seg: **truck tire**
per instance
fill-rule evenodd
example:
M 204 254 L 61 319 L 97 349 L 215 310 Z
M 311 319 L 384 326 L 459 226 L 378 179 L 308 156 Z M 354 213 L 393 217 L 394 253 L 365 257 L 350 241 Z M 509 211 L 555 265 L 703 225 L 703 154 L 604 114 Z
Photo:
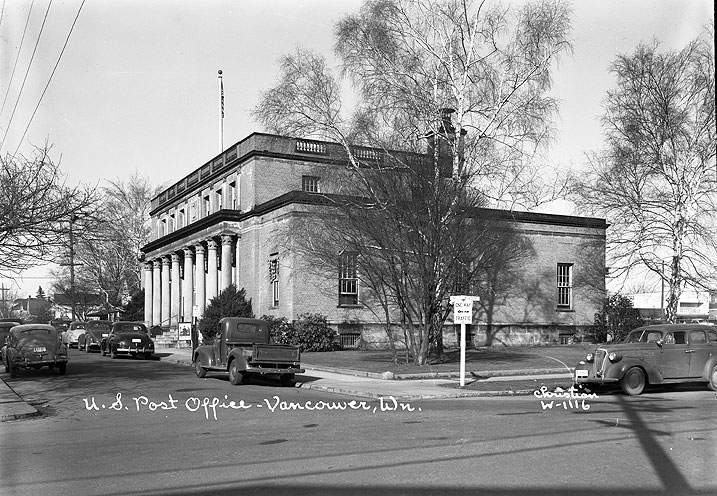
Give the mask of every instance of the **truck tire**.
M 195 368 L 195 373 L 198 378 L 202 378 L 206 377 L 207 371 L 207 369 L 201 366 L 201 362 L 197 359 L 196 359 L 194 364 Z
M 232 360 L 229 366 L 229 380 L 232 385 L 238 385 L 242 383 L 244 378 L 243 372 L 239 369 L 237 360 Z

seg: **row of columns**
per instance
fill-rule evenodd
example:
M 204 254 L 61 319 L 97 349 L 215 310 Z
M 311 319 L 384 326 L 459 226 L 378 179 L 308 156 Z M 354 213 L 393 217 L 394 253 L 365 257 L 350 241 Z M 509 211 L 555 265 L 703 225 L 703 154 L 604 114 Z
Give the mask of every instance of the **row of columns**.
M 238 261 L 238 243 L 234 243 L 235 235 L 221 235 L 221 251 L 218 253 L 218 243 L 214 238 L 182 248 L 179 252 L 168 253 L 146 262 L 144 266 L 145 308 L 145 321 L 151 326 L 176 327 L 179 322 L 192 322 L 194 317 L 201 318 L 208 302 L 222 290 L 238 280 L 238 262 L 236 271 L 232 270 L 233 247 L 237 250 L 236 257 Z M 183 264 L 183 279 L 180 275 L 180 263 Z M 218 265 L 218 256 L 221 256 L 221 271 Z

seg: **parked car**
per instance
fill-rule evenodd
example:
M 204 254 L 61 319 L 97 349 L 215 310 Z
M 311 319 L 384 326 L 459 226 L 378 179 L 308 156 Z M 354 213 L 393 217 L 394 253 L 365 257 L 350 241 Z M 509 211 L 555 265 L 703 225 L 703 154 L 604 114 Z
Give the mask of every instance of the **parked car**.
M 78 340 L 79 336 L 85 332 L 86 326 L 86 322 L 78 321 L 74 321 L 70 323 L 68 328 L 62 335 L 62 340 L 66 345 L 69 348 L 74 346 L 78 348 Z
M 78 338 L 78 350 L 83 350 L 88 353 L 93 349 L 100 350 L 102 339 L 108 336 L 113 324 L 112 322 L 104 320 L 95 320 L 91 321 L 87 321 L 85 330 Z
M 300 350 L 298 346 L 275 344 L 270 344 L 269 322 L 256 319 L 233 317 L 224 317 L 219 322 L 218 333 L 211 343 L 200 345 L 193 353 L 193 361 L 197 377 L 204 378 L 208 371 L 217 371 L 228 372 L 230 384 L 239 385 L 246 377 L 264 375 L 278 376 L 283 385 L 292 385 L 296 373 L 303 373 L 304 369 L 300 368 Z
M 67 348 L 61 340 L 56 329 L 48 324 L 25 324 L 11 327 L 3 352 L 5 372 L 9 372 L 11 377 L 17 377 L 19 368 L 32 368 L 37 369 L 46 366 L 51 370 L 57 369 L 60 375 L 66 374 L 68 358 Z
M 11 328 L 17 325 L 20 325 L 20 323 L 15 321 L 0 321 L 0 359 L 4 364 L 4 359 L 3 348 L 5 344 Z
M 144 324 L 131 322 L 115 322 L 107 336 L 102 339 L 100 349 L 103 356 L 108 355 L 113 359 L 122 354 L 136 357 L 140 355 L 147 359 L 151 359 L 154 352 L 154 343 L 148 334 L 147 328 Z
M 647 385 L 673 384 L 692 382 L 706 382 L 711 389 L 717 391 L 717 329 L 713 326 L 694 324 L 662 324 L 640 327 L 630 332 L 623 341 L 599 346 L 575 366 L 575 384 L 598 386 L 618 383 L 627 395 L 640 395 Z

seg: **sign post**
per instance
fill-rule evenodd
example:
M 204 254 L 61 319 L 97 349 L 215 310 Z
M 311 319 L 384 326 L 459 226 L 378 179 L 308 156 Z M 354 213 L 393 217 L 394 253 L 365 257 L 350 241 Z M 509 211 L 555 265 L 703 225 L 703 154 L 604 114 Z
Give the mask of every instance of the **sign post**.
M 460 339 L 460 368 L 459 375 L 460 387 L 464 387 L 465 383 L 465 348 L 466 324 L 472 324 L 472 306 L 474 301 L 479 301 L 479 297 L 475 296 L 458 295 L 450 297 L 450 301 L 453 306 L 453 324 L 461 324 Z

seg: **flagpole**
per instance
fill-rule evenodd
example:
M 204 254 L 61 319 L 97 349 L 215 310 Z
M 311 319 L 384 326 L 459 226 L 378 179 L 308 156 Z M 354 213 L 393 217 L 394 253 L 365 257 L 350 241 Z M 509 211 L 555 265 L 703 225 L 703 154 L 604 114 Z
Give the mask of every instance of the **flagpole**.
M 222 71 L 221 68 L 218 72 L 218 77 L 220 84 L 220 128 L 219 132 L 220 136 L 220 153 L 224 151 L 223 140 L 223 134 L 224 126 L 223 128 L 224 112 L 224 99 L 223 80 Z

